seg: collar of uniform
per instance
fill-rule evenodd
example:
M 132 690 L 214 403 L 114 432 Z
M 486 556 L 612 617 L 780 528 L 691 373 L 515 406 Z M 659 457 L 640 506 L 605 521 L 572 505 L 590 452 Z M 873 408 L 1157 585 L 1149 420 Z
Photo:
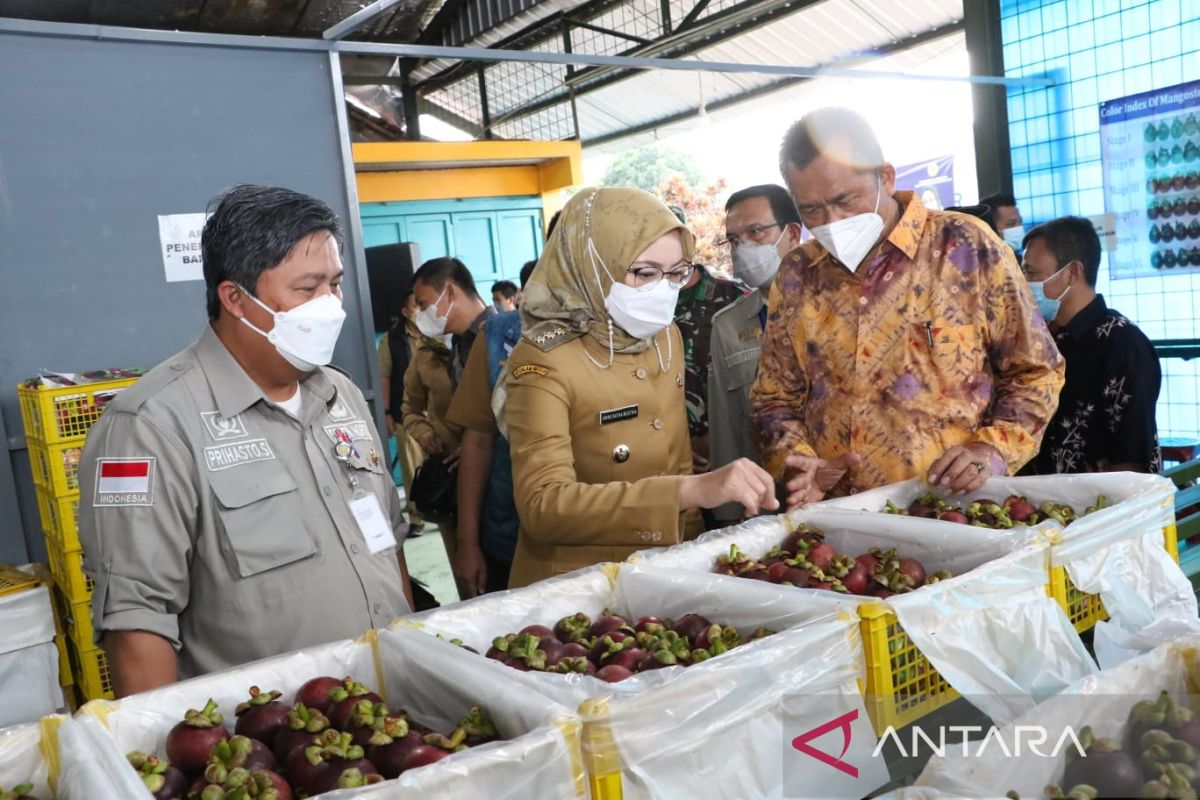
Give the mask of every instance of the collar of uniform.
M 210 326 L 207 326 L 196 347 L 197 358 L 209 384 L 222 417 L 230 418 L 244 411 L 257 402 L 266 398 L 260 387 L 249 377 Z M 336 398 L 337 390 L 319 368 L 301 384 L 328 405 Z
M 893 196 L 901 205 L 903 212 L 898 222 L 887 237 L 887 241 L 905 254 L 909 260 L 915 259 L 920 241 L 929 213 L 915 193 L 910 191 L 897 191 Z
M 754 290 L 735 301 L 739 305 L 742 316 L 745 321 L 757 320 L 761 310 L 766 304 L 766 300 L 761 290 Z
M 222 417 L 231 418 L 265 397 L 260 387 L 249 377 L 209 325 L 205 330 L 196 348 L 197 358 L 210 386 Z
M 1066 325 L 1061 328 L 1070 338 L 1077 342 L 1081 342 L 1096 326 L 1100 324 L 1107 315 L 1107 307 L 1102 295 L 1097 293 L 1096 298 L 1078 312 Z
M 493 306 L 486 306 L 469 326 L 468 331 L 472 333 L 477 333 L 482 325 L 492 316 L 498 313 Z
M 684 307 L 700 300 L 711 300 L 715 293 L 716 282 L 703 265 L 696 264 L 695 268 L 700 276 L 697 282 L 692 287 L 680 290 L 677 300 L 677 307 Z

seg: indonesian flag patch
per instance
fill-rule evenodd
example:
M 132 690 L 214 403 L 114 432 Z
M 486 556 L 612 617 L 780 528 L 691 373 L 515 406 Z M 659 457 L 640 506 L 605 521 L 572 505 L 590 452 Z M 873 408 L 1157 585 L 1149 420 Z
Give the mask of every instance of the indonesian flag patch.
M 153 491 L 156 460 L 153 456 L 141 458 L 102 458 L 97 461 L 96 488 L 94 502 L 94 507 L 117 506 L 153 506 Z

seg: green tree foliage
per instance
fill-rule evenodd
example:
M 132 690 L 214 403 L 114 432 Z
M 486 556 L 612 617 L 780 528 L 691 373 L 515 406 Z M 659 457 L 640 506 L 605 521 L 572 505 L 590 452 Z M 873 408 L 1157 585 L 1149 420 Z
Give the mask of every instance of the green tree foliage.
M 639 188 L 654 193 L 674 173 L 680 174 L 689 185 L 700 185 L 703 181 L 703 172 L 694 156 L 675 149 L 656 144 L 650 144 L 624 151 L 608 166 L 601 183 L 606 186 L 623 186 Z

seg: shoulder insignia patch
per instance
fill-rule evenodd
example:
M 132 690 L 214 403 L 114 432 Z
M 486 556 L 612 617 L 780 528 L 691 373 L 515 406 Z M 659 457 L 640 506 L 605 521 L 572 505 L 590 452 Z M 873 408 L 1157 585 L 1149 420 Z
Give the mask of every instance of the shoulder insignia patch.
M 565 334 L 568 333 L 568 329 L 561 326 L 556 326 L 548 331 L 533 337 L 533 341 L 537 344 L 544 344 L 549 341 Z
M 526 364 L 515 368 L 512 372 L 512 378 L 518 378 L 527 374 L 536 374 L 543 377 L 549 374 L 549 368 L 540 365 L 530 364 Z

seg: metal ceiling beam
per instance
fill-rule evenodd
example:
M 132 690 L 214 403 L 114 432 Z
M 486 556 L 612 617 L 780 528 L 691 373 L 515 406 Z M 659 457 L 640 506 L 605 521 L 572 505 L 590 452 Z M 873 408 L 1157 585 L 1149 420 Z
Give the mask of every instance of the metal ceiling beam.
M 699 49 L 697 42 L 715 37 L 727 39 L 757 28 L 821 2 L 821 0 L 751 0 L 710 16 L 700 23 L 695 22 L 695 16 L 706 7 L 707 0 L 700 0 L 675 31 L 646 46 L 634 49 L 621 54 L 625 56 L 669 56 L 679 58 Z M 570 85 L 578 87 L 614 70 L 610 68 L 598 68 L 580 71 L 572 78 Z
M 684 20 L 675 34 L 668 33 L 655 42 L 641 48 L 635 48 L 621 55 L 632 53 L 662 55 L 654 50 L 668 50 L 671 57 L 685 57 L 715 43 L 707 41 L 716 35 L 713 30 L 720 30 L 723 39 L 739 35 L 796 12 L 821 0 L 782 0 L 768 8 L 758 2 L 745 3 L 734 7 L 719 15 L 719 19 L 708 22 L 683 32 Z M 564 81 L 565 91 L 541 98 L 518 108 L 506 111 L 499 119 L 510 119 L 550 108 L 572 97 L 576 98 L 631 77 L 634 73 L 595 68 L 576 71 Z M 763 11 L 759 14 L 744 18 L 740 13 L 750 6 Z M 693 12 L 702 7 L 706 0 L 699 0 Z M 739 25 L 729 17 L 735 14 L 742 21 Z
M 335 24 L 323 32 L 323 39 L 327 41 L 337 41 L 343 39 L 398 4 L 402 0 L 376 0 L 374 2 Z
M 870 53 L 834 62 L 844 69 L 856 63 L 864 63 L 876 58 L 891 55 L 962 32 L 965 28 L 964 21 L 957 21 L 904 40 L 893 43 Z M 706 103 L 706 112 L 711 113 L 749 100 L 768 95 L 813 80 L 815 77 L 788 77 L 731 96 Z M 698 109 L 688 109 L 656 120 L 581 141 L 584 146 L 596 146 L 670 125 L 686 121 L 699 115 Z
M 339 42 L 332 45 L 332 52 L 371 55 L 385 55 L 459 59 L 468 61 L 569 64 L 632 70 L 657 70 L 738 74 L 764 74 L 795 77 L 843 77 L 863 79 L 901 79 L 921 82 L 960 83 L 1032 87 L 1054 86 L 1059 82 L 1047 76 L 1025 76 L 1019 77 L 922 74 L 910 74 L 877 70 L 854 70 L 839 68 L 807 67 L 784 64 L 751 64 L 747 63 L 632 56 L 610 56 L 578 53 L 532 52 L 463 47 L 448 47 L 392 43 L 360 42 Z

